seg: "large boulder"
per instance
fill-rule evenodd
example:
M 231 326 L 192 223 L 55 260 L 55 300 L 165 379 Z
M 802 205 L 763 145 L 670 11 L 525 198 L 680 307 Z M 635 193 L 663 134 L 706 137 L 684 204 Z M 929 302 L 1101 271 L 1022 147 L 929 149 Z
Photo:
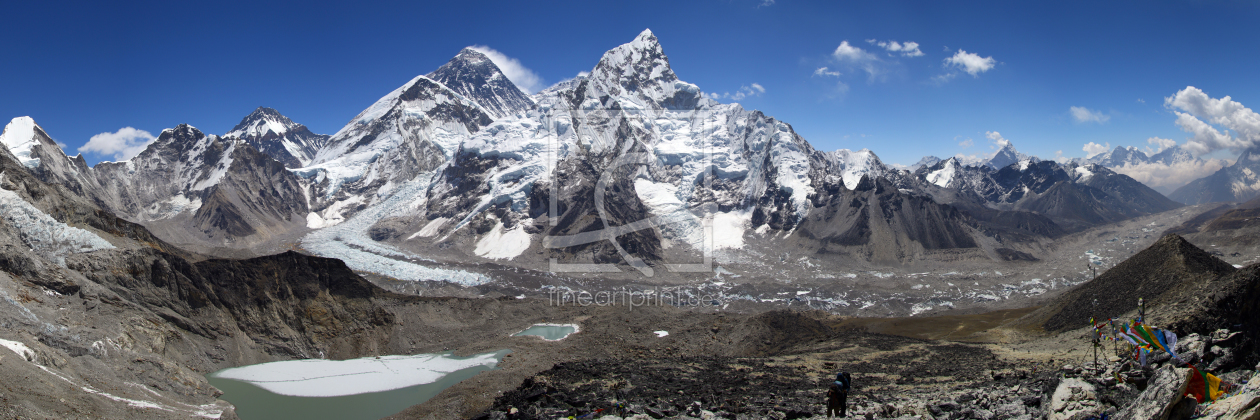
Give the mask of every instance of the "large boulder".
M 1122 409 L 1114 418 L 1118 420 L 1166 420 L 1185 394 L 1190 369 L 1176 368 L 1170 365 L 1166 365 L 1156 371 L 1155 375 L 1151 378 L 1145 390 L 1133 401 Z

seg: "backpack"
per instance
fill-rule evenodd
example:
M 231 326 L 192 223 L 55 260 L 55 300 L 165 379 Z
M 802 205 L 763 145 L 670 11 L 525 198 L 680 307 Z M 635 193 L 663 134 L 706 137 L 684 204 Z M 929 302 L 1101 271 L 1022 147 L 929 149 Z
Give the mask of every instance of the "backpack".
M 837 384 L 842 392 L 848 392 L 851 387 L 851 375 L 847 372 L 841 372 L 837 374 L 835 383 Z

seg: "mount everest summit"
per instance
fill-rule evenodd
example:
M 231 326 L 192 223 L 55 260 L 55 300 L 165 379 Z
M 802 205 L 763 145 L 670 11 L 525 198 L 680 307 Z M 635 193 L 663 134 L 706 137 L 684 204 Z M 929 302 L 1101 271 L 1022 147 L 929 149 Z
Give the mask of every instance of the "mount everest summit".
M 613 264 L 647 273 L 669 267 L 672 258 L 759 251 L 789 244 L 811 252 L 850 256 L 864 261 L 909 262 L 946 250 L 960 250 L 980 258 L 1003 259 L 1036 251 L 1023 243 L 1180 206 L 1130 178 L 1093 163 L 1056 163 L 1021 154 L 1008 142 L 986 162 L 926 159 L 911 171 L 888 167 L 871 150 L 819 152 L 784 122 L 757 111 L 708 99 L 698 86 L 679 80 L 652 31 L 644 31 L 631 42 L 607 51 L 587 74 L 527 96 L 483 54 L 466 48 L 434 72 L 418 76 L 382 97 L 332 135 L 317 135 L 270 108 L 259 107 L 221 137 L 184 125 L 168 130 L 132 160 L 87 166 L 81 157 L 70 158 L 29 118 L 15 119 L 4 132 L 4 144 L 41 181 L 58 184 L 127 219 L 142 223 L 168 241 L 206 251 L 260 253 L 300 246 L 314 253 L 365 252 L 381 260 L 355 268 L 407 265 L 399 257 L 421 255 L 458 259 L 472 257 L 537 267 L 547 261 L 565 264 Z

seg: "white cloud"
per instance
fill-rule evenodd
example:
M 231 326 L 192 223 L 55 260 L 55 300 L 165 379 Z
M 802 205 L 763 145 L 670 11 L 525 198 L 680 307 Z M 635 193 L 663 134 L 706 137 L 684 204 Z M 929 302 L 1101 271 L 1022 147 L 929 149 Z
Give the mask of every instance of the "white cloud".
M 819 68 L 814 71 L 813 76 L 828 76 L 837 77 L 842 74 L 838 71 L 830 70 L 829 68 L 824 66 Z
M 577 77 L 585 77 L 589 76 L 590 72 L 588 71 L 580 71 L 579 73 L 578 71 Z
M 849 44 L 847 40 L 843 40 L 841 44 L 833 51 L 833 56 L 840 61 L 851 61 L 855 62 L 868 61 L 877 59 L 876 57 L 862 49 Z
M 776 2 L 776 0 L 763 0 L 759 6 L 757 7 L 766 7 L 774 5 Z
M 1065 156 L 1062 150 L 1058 150 L 1055 152 L 1055 156 L 1054 160 L 1059 163 L 1063 164 L 1068 162 L 1071 161 L 1071 158 Z
M 861 69 L 867 73 L 871 81 L 883 74 L 879 66 L 881 62 L 878 57 L 857 47 L 853 46 L 845 40 L 833 51 L 832 55 L 838 63 Z
M 1110 150 L 1110 146 L 1108 142 L 1104 144 L 1098 144 L 1093 142 L 1089 142 L 1083 146 L 1082 150 L 1087 153 L 1086 158 L 1091 158 L 1099 154 L 1104 153 Z
M 974 143 L 973 139 L 969 138 L 967 138 L 959 143 L 959 147 L 960 146 L 964 148 L 968 148 L 974 145 Z
M 956 77 L 958 73 L 954 72 L 950 72 L 952 73 L 947 73 L 935 76 L 931 78 L 931 81 L 936 84 L 939 85 L 946 83 Z
M 519 88 L 527 93 L 532 94 L 547 87 L 540 76 L 520 63 L 517 59 L 509 57 L 504 54 L 485 45 L 476 45 L 468 47 L 487 56 L 504 74 L 511 81 Z
M 993 141 L 997 148 L 1001 148 L 1006 146 L 1010 144 L 1010 141 L 1002 137 L 999 132 L 993 131 L 986 131 L 986 137 Z
M 920 45 L 916 42 L 908 41 L 904 43 L 900 43 L 892 40 L 886 41 L 880 41 L 873 39 L 867 39 L 866 41 L 871 44 L 881 47 L 888 51 L 891 57 L 894 53 L 898 53 L 902 56 L 907 57 L 917 57 L 925 55 L 919 48 Z
M 841 96 L 845 95 L 849 91 L 850 87 L 845 83 L 841 81 L 838 81 L 835 90 L 835 96 Z
M 1119 173 L 1126 175 L 1152 188 L 1167 194 L 1178 188 L 1198 179 L 1208 176 L 1229 164 L 1229 162 L 1221 159 L 1198 159 L 1170 165 L 1159 163 L 1147 163 L 1110 168 Z
M 729 92 L 719 94 L 717 93 L 710 93 L 706 95 L 713 100 L 728 99 L 738 101 L 748 97 L 757 97 L 766 92 L 766 90 L 763 86 L 757 83 L 752 83 L 749 85 L 745 85 L 733 93 Z
M 1165 106 L 1180 111 L 1174 111 L 1177 116 L 1176 124 L 1193 136 L 1184 147 L 1196 155 L 1201 155 L 1224 149 L 1239 152 L 1260 145 L 1260 115 L 1227 96 L 1220 99 L 1211 98 L 1203 91 L 1192 86 L 1188 86 L 1173 96 L 1165 98 Z M 1225 131 L 1218 130 L 1216 126 L 1223 127 Z M 1237 135 L 1231 135 L 1230 129 Z
M 1091 110 L 1084 107 L 1072 106 L 1070 108 L 1070 112 L 1074 119 L 1079 123 L 1094 122 L 1102 123 L 1109 120 L 1110 116 L 1106 115 L 1099 111 Z
M 1140 103 L 1144 104 L 1146 102 L 1143 99 L 1139 98 L 1136 100 L 1139 104 Z
M 86 144 L 77 150 L 82 153 L 93 153 L 99 155 L 112 155 L 115 161 L 125 161 L 135 156 L 145 149 L 155 138 L 151 133 L 131 127 L 125 127 L 113 133 L 105 132 L 92 136 Z
M 996 65 L 996 60 L 991 57 L 982 57 L 974 53 L 968 53 L 960 48 L 954 55 L 944 60 L 945 65 L 948 67 L 952 66 L 958 68 L 974 77 L 978 77 L 978 75 L 991 69 Z
M 1171 139 L 1164 139 L 1156 137 L 1151 137 L 1147 139 L 1147 143 L 1158 147 L 1151 154 L 1158 153 L 1163 151 L 1176 145 L 1176 141 Z

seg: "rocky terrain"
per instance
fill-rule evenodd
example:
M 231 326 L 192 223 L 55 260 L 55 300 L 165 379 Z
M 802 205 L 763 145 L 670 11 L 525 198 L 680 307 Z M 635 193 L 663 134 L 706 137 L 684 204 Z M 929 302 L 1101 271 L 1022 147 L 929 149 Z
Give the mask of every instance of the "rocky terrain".
M 1260 280 L 1255 266 L 1238 271 L 1175 236 L 1168 236 L 1111 271 L 1013 322 L 986 323 L 983 317 L 953 316 L 897 322 L 838 318 L 822 314 L 772 312 L 753 317 L 781 332 L 782 341 L 764 340 L 765 347 L 744 348 L 744 355 L 712 354 L 662 358 L 651 349 L 634 358 L 605 358 L 558 364 L 525 380 L 519 387 L 502 395 L 478 418 L 553 418 L 598 412 L 597 418 L 813 418 L 823 415 L 824 388 L 836 371 L 852 371 L 857 387 L 850 397 L 850 413 L 864 418 L 956 418 L 979 419 L 1018 418 L 1081 418 L 1105 414 L 1115 418 L 1189 418 L 1192 414 L 1212 418 L 1249 418 L 1260 413 L 1254 403 L 1260 399 L 1256 325 L 1246 314 L 1253 312 Z M 1077 304 L 1083 292 L 1099 286 L 1109 287 L 1104 294 L 1127 296 L 1131 304 L 1109 301 L 1097 308 L 1123 318 L 1136 316 L 1136 295 L 1146 295 L 1150 322 L 1178 332 L 1177 361 L 1158 351 L 1145 367 L 1128 357 L 1123 345 L 1106 342 L 1094 352 L 1088 327 L 1059 332 L 1058 314 L 1084 315 L 1091 306 Z M 1226 395 L 1212 405 L 1199 406 L 1184 397 L 1189 362 L 1215 374 L 1228 383 Z M 1166 271 L 1170 279 L 1186 273 L 1212 273 L 1188 278 L 1179 285 L 1139 290 L 1144 274 Z M 930 332 L 946 330 L 953 324 L 960 333 L 947 341 L 925 339 L 915 326 L 925 324 Z M 708 334 L 719 340 L 724 326 L 715 322 Z M 1150 263 L 1162 259 L 1174 260 L 1162 266 Z
M 925 159 L 912 172 L 885 166 L 870 150 L 817 151 L 787 123 L 737 104 L 721 104 L 674 73 L 656 35 L 648 31 L 606 53 L 591 71 L 530 96 L 519 90 L 485 55 L 471 48 L 381 98 L 331 136 L 317 135 L 270 108 L 258 108 L 222 137 L 183 124 L 167 130 L 133 159 L 88 167 L 82 156 L 71 157 L 27 116 L 12 120 L 0 141 L 0 416 L 21 418 L 234 418 L 237 414 L 203 375 L 223 368 L 277 360 L 511 350 L 496 369 L 482 373 L 396 415 L 400 418 L 550 418 L 591 414 L 646 418 L 806 418 L 821 415 L 824 387 L 837 370 L 855 374 L 851 413 L 867 418 L 1071 418 L 1105 414 L 1127 418 L 1186 418 L 1186 413 L 1253 418 L 1260 391 L 1244 386 L 1260 359 L 1260 327 L 1251 318 L 1260 297 L 1255 235 L 1258 203 L 1182 205 L 1099 163 L 1045 161 L 1019 153 L 1008 141 L 987 161 Z M 1145 298 L 1150 322 L 1180 334 L 1179 361 L 1155 354 L 1151 366 L 1136 366 L 1117 345 L 1097 350 L 1088 342 L 1087 318 L 1134 318 L 1137 298 Z M 1232 383 L 1230 399 L 1199 409 L 1180 397 L 1186 362 L 1195 363 Z M 613 292 L 661 292 L 683 299 L 655 305 L 578 304 L 575 296 Z M 581 331 L 558 342 L 512 336 L 535 323 L 574 323 Z M 1247 195 L 1250 154 L 1226 170 L 1233 200 Z M 1218 188 L 1195 203 L 1225 199 Z M 1111 163 L 1128 160 L 1118 149 Z
M 0 350 L 1 414 L 10 417 L 233 418 L 233 410 L 202 376 L 217 369 L 266 361 L 313 357 L 350 358 L 379 354 L 413 354 L 455 350 L 460 354 L 511 349 L 498 368 L 457 384 L 430 400 L 395 415 L 400 418 L 542 417 L 585 413 L 625 402 L 625 414 L 652 417 L 797 418 L 821 415 L 823 385 L 838 369 L 854 372 L 857 386 L 851 398 L 851 412 L 865 417 L 1032 418 L 1090 412 L 1134 412 L 1143 398 L 1161 404 L 1170 398 L 1142 397 L 1137 387 L 1107 380 L 1119 372 L 1134 383 L 1177 385 L 1167 374 L 1115 365 L 1109 377 L 1084 368 L 1090 351 L 1085 331 L 1045 332 L 1037 310 L 1011 324 L 1022 312 L 907 318 L 854 318 L 821 311 L 776 311 L 699 301 L 679 306 L 582 305 L 533 296 L 428 297 L 387 292 L 356 274 L 340 261 L 289 253 L 243 260 L 213 259 L 177 249 L 140 226 L 117 218 L 58 185 L 48 185 L 25 172 L 11 154 L 0 157 L 4 192 L 22 201 L 6 201 L 2 261 L 0 314 L 6 350 Z M 1185 334 L 1183 357 L 1201 361 L 1239 384 L 1254 358 L 1254 327 L 1237 314 L 1251 312 L 1257 283 L 1254 267 L 1237 270 L 1171 235 L 1095 281 L 1119 289 L 1145 280 L 1153 271 L 1174 270 L 1173 276 L 1217 266 L 1222 277 L 1182 282 L 1167 296 L 1150 296 L 1152 318 Z M 576 323 L 582 330 L 560 342 L 510 336 L 533 323 Z M 1063 302 L 1081 299 L 1070 292 L 1044 308 L 1076 308 Z M 1116 308 L 1125 317 L 1133 313 L 1123 305 Z M 1225 323 L 1233 332 L 1215 332 Z

